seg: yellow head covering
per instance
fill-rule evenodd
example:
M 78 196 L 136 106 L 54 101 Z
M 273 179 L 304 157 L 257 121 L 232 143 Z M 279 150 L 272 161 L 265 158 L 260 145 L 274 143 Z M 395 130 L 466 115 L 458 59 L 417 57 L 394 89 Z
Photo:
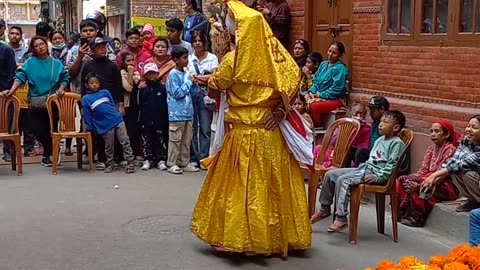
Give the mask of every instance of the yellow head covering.
M 236 26 L 236 50 L 233 80 L 237 82 L 271 87 L 282 93 L 283 101 L 287 105 L 289 100 L 297 91 L 300 80 L 300 69 L 292 57 L 273 34 L 271 29 L 261 13 L 248 7 L 238 0 L 225 0 L 227 4 L 229 11 L 233 14 Z

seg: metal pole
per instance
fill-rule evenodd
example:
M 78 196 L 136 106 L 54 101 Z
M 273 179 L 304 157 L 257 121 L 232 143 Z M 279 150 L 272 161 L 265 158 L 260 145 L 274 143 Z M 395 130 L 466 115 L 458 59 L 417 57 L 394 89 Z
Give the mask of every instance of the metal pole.
M 130 28 L 130 22 L 131 12 L 131 8 L 130 6 L 131 4 L 130 0 L 123 0 L 124 2 L 124 27 L 125 31 Z

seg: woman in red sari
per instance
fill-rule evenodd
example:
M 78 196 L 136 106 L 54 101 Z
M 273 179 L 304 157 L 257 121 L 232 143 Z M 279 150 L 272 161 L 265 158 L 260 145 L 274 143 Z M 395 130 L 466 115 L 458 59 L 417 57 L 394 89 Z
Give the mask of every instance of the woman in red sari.
M 418 172 L 414 174 L 399 177 L 396 182 L 396 189 L 400 197 L 400 219 L 402 224 L 414 227 L 423 227 L 430 212 L 436 202 L 449 201 L 457 199 L 458 191 L 452 182 L 449 176 L 435 186 L 433 192 L 429 198 L 421 198 L 420 193 L 420 184 L 430 175 L 440 169 L 442 165 L 453 155 L 458 145 L 460 134 L 456 133 L 452 125 L 448 121 L 441 120 L 432 124 L 431 131 L 431 139 L 434 144 L 427 149 L 422 165 Z

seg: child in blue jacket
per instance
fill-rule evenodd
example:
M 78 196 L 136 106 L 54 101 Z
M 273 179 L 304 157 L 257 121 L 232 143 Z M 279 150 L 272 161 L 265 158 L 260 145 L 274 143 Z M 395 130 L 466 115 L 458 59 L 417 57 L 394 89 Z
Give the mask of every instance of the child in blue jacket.
M 104 173 L 109 173 L 113 172 L 114 164 L 114 156 L 115 134 L 123 150 L 124 159 L 129 163 L 126 167 L 126 173 L 134 173 L 134 167 L 133 163 L 134 157 L 123 119 L 117 109 L 115 101 L 109 91 L 104 89 L 100 89 L 100 83 L 96 74 L 92 72 L 87 74 L 85 79 L 87 91 L 86 95 L 83 96 L 82 101 L 83 116 L 87 131 L 96 133 L 104 138 L 105 144 L 105 152 L 107 163 Z

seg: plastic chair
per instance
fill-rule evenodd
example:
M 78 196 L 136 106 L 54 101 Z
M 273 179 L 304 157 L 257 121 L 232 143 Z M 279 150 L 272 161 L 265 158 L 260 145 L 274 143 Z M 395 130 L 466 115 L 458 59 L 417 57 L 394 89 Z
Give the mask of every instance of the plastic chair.
M 12 159 L 11 164 L 13 171 L 17 170 L 18 177 L 22 175 L 22 159 L 21 142 L 19 130 L 19 123 L 20 107 L 19 100 L 14 96 L 6 97 L 0 94 L 0 140 L 4 141 L 8 141 L 11 145 L 11 155 Z M 13 110 L 13 117 L 14 133 L 11 133 L 12 126 L 9 120 L 9 108 Z
M 320 177 L 323 177 L 327 171 L 334 169 L 343 167 L 347 159 L 351 143 L 359 131 L 361 126 L 359 122 L 352 118 L 343 118 L 335 121 L 333 124 L 329 126 L 322 141 L 322 147 L 318 157 L 315 163 L 315 170 L 313 173 L 309 173 L 308 184 L 308 199 L 309 213 L 310 217 L 314 215 L 316 203 L 318 187 Z M 336 143 L 335 143 L 331 167 L 325 168 L 323 165 L 326 153 L 332 140 L 333 134 L 338 128 L 338 135 Z
M 82 138 L 86 141 L 88 153 L 92 153 L 93 148 L 91 132 L 85 132 L 85 126 L 84 124 L 82 132 L 77 132 L 75 123 L 76 106 L 81 102 L 81 95 L 74 93 L 66 93 L 61 97 L 54 95 L 50 96 L 47 101 L 47 108 L 49 116 L 53 143 L 53 150 L 52 173 L 56 176 L 58 167 L 59 153 L 58 149 L 62 138 L 76 138 L 77 156 L 77 167 L 82 170 Z M 53 108 L 54 104 L 58 109 L 58 115 L 59 119 L 58 126 L 58 132 L 54 131 L 54 121 Z M 92 155 L 88 155 L 89 163 L 89 173 L 93 173 L 93 160 Z
M 375 198 L 377 218 L 377 232 L 384 235 L 385 219 L 385 199 L 386 195 L 390 195 L 393 233 L 393 239 L 396 244 L 398 241 L 398 224 L 399 200 L 395 185 L 396 180 L 401 167 L 414 136 L 412 130 L 405 129 L 400 132 L 399 136 L 405 144 L 406 146 L 388 180 L 386 185 L 382 186 L 376 185 L 363 184 L 356 186 L 352 186 L 350 190 L 351 194 L 350 201 L 349 243 L 355 245 L 357 242 L 357 235 L 359 216 L 360 204 L 363 193 L 369 192 L 370 193 L 375 193 Z

